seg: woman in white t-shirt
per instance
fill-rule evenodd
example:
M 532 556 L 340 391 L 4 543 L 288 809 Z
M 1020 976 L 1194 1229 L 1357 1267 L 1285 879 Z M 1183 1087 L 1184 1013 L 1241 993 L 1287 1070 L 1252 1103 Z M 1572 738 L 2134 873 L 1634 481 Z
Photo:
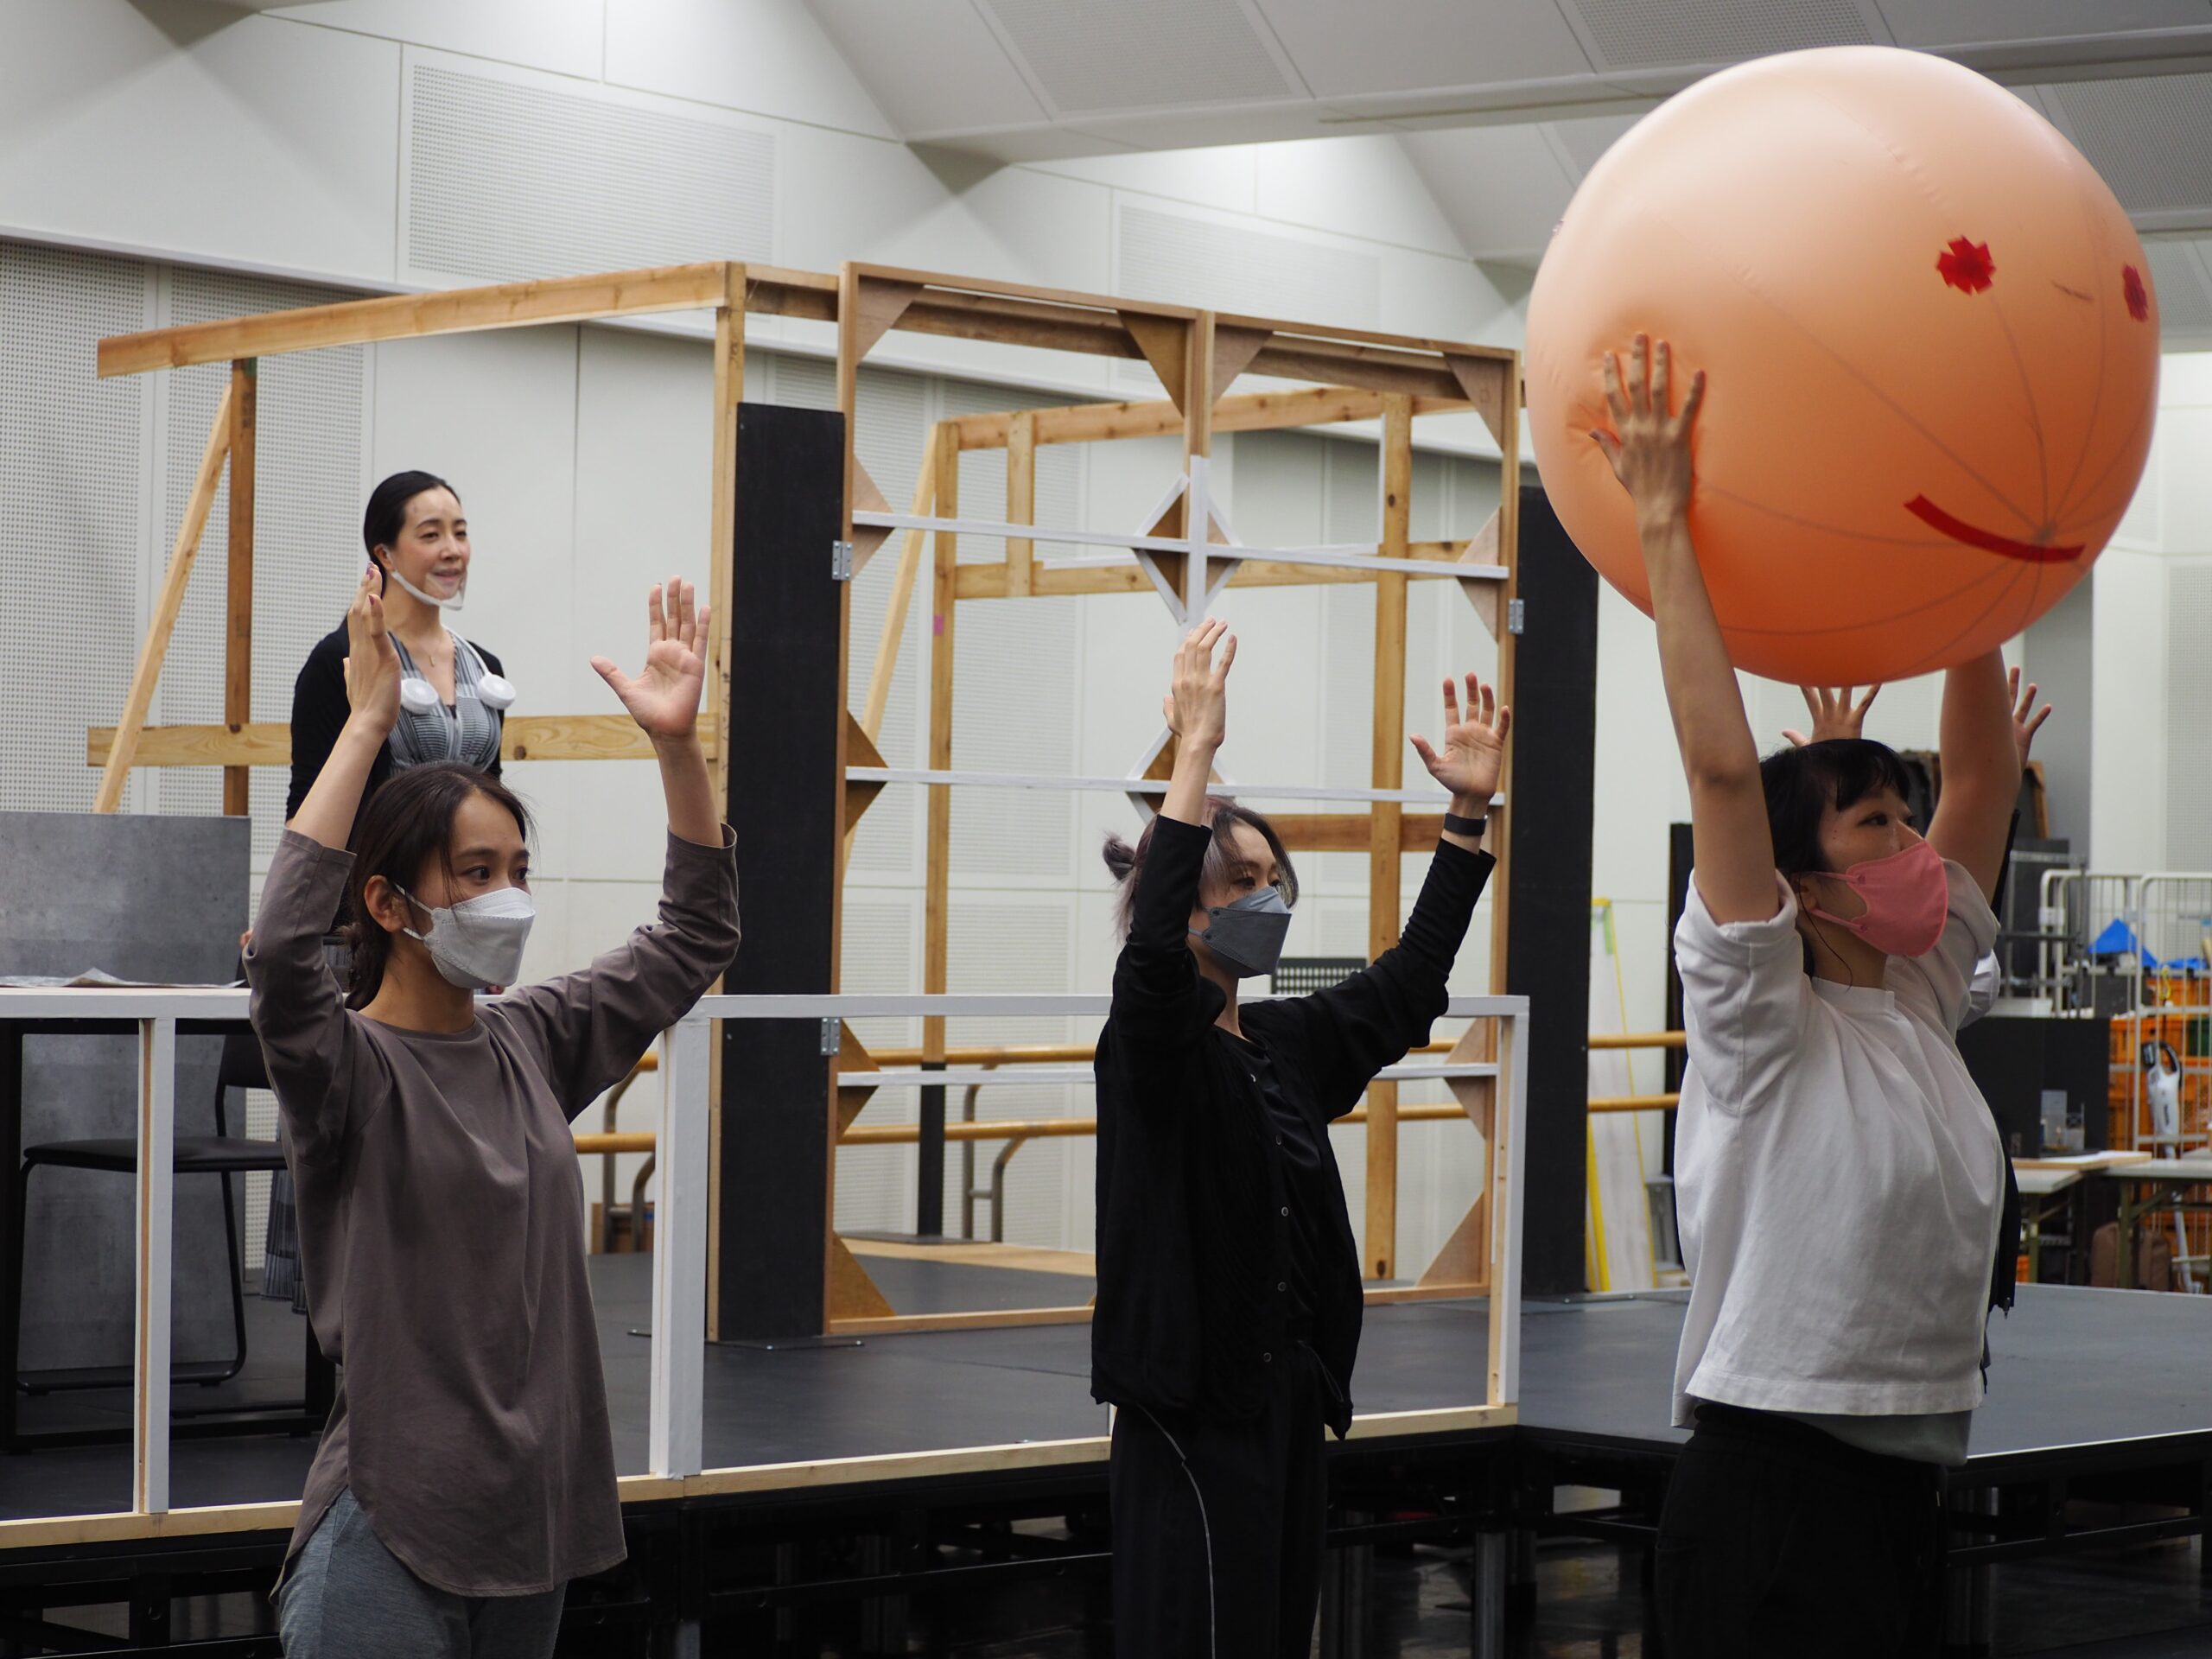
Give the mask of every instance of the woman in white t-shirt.
M 1974 966 L 1997 932 L 1991 906 L 2020 774 L 2003 666 L 1996 653 L 1948 671 L 1942 718 L 1942 788 L 1926 841 L 1909 823 L 1904 768 L 1894 751 L 1868 741 L 1819 741 L 1759 759 L 1692 541 L 1692 435 L 1706 380 L 1700 372 L 1675 413 L 1669 350 L 1637 338 L 1626 377 L 1609 356 L 1605 382 L 1615 430 L 1592 433 L 1635 500 L 1670 709 L 1691 790 L 1694 870 L 1675 942 L 1690 1054 L 1678 1119 L 1675 1177 L 1683 1253 L 1693 1284 L 1675 1382 L 1675 1422 L 1695 1427 L 1673 1474 L 1657 1544 L 1656 1600 L 1669 1659 L 1897 1656 L 1932 1651 L 1940 1634 L 1941 1468 L 1964 1462 L 1969 1414 L 1981 1399 L 1984 1325 L 1996 1294 L 2006 1165 L 1998 1130 L 1955 1046 Z

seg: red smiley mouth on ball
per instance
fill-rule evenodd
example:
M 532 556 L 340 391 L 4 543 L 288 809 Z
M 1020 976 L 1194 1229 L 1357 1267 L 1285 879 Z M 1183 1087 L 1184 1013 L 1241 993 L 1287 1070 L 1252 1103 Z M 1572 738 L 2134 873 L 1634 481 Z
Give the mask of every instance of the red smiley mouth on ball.
M 2027 542 L 2005 537 L 1963 521 L 1931 502 L 1925 495 L 1919 495 L 1905 504 L 1905 510 L 1944 535 L 1967 546 L 2027 563 L 2042 563 L 2068 562 L 2079 557 L 2085 551 L 2085 544 L 2056 545 Z

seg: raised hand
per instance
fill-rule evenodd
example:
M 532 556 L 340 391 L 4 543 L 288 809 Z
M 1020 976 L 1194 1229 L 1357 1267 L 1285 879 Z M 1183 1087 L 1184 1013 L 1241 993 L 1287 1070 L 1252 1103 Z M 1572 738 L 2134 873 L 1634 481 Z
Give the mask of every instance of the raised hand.
M 2013 708 L 2013 730 L 2018 760 L 2023 769 L 2026 766 L 2036 734 L 2054 712 L 2052 706 L 2045 703 L 2039 710 L 2034 707 L 2039 687 L 2029 682 L 2023 690 L 2021 670 L 2016 666 L 2008 670 L 2008 695 Z
M 1803 747 L 1811 742 L 1840 740 L 1857 740 L 1862 736 L 1865 716 L 1883 687 L 1878 684 L 1867 688 L 1865 696 L 1853 702 L 1856 688 L 1848 686 L 1834 690 L 1822 687 L 1800 686 L 1813 721 L 1811 734 L 1786 728 L 1782 735 L 1794 746 Z
M 372 725 L 381 735 L 389 734 L 399 715 L 401 671 L 397 651 L 389 634 L 378 589 L 379 571 L 372 565 L 364 574 L 346 614 L 348 652 L 343 666 L 349 706 L 356 715 Z
M 1445 719 L 1444 747 L 1441 753 L 1420 734 L 1409 741 L 1432 776 L 1453 794 L 1456 802 L 1471 809 L 1465 816 L 1478 816 L 1485 811 L 1501 776 L 1505 744 L 1512 720 L 1510 709 L 1497 705 L 1494 690 L 1471 673 L 1465 675 L 1466 704 L 1462 711 L 1458 685 L 1448 677 L 1443 683 Z
M 1635 501 L 1639 518 L 1660 523 L 1685 516 L 1693 488 L 1692 435 L 1707 383 L 1704 371 L 1696 372 L 1679 413 L 1672 411 L 1672 358 L 1668 342 L 1661 340 L 1654 349 L 1647 335 L 1637 334 L 1633 341 L 1629 371 L 1624 379 L 1617 354 L 1607 353 L 1603 371 L 1605 396 L 1614 423 L 1613 432 L 1593 429 L 1591 433 Z
M 710 617 L 710 607 L 696 606 L 693 585 L 673 576 L 664 588 L 657 583 L 650 591 L 648 603 L 649 646 L 642 672 L 633 677 L 624 674 L 613 661 L 594 656 L 590 664 L 616 694 L 639 728 L 658 742 L 693 737 L 705 676 L 704 653 Z
M 1225 738 L 1225 683 L 1236 651 L 1236 640 L 1223 621 L 1210 617 L 1187 634 L 1174 657 L 1170 692 L 1163 698 L 1163 712 L 1167 724 L 1184 747 L 1217 750 Z M 1213 658 L 1217 645 L 1222 648 L 1218 663 Z

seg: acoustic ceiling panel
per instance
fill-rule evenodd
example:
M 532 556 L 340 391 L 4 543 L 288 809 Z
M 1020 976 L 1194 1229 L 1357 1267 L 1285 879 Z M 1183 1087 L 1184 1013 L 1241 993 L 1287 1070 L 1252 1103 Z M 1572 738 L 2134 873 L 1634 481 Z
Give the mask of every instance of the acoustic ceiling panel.
M 606 271 L 704 260 L 771 258 L 773 253 L 775 139 L 753 128 L 425 63 L 416 66 L 410 85 L 409 160 L 403 195 L 404 265 L 420 276 L 494 281 Z
M 1856 0 L 1799 0 L 1783 6 L 1768 0 L 1560 0 L 1570 19 L 1579 21 L 1602 70 L 1623 71 L 1733 62 L 1765 54 L 1821 46 L 1885 43 L 1887 31 L 1878 30 Z
M 984 0 L 1009 50 L 1022 64 L 1040 96 L 1060 115 L 1281 99 L 1303 95 L 1287 77 L 1242 0 L 1119 0 L 1109 6 L 1080 0 Z
M 2179 214 L 2201 225 L 2212 225 L 2212 74 L 2199 73 L 2079 81 L 2044 86 L 2039 90 L 2075 142 L 2133 215 Z

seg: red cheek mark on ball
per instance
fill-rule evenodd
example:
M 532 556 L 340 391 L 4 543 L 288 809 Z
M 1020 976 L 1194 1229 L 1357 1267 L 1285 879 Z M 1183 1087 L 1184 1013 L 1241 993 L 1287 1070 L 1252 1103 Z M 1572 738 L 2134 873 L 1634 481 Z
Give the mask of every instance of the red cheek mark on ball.
M 1946 284 L 1964 293 L 1974 294 L 1987 289 L 1993 283 L 1994 267 L 1988 245 L 1963 237 L 1954 238 L 1937 259 L 1936 266 Z
M 2085 544 L 2058 545 L 2039 544 L 2006 537 L 1959 519 L 1920 494 L 1905 504 L 1905 510 L 1942 534 L 1966 545 L 2009 558 L 2036 563 L 2069 562 L 2082 556 Z
M 2140 274 L 2133 264 L 2123 266 L 2123 292 L 2127 308 L 2132 317 L 2138 321 L 2147 321 L 2149 314 L 2149 294 Z

